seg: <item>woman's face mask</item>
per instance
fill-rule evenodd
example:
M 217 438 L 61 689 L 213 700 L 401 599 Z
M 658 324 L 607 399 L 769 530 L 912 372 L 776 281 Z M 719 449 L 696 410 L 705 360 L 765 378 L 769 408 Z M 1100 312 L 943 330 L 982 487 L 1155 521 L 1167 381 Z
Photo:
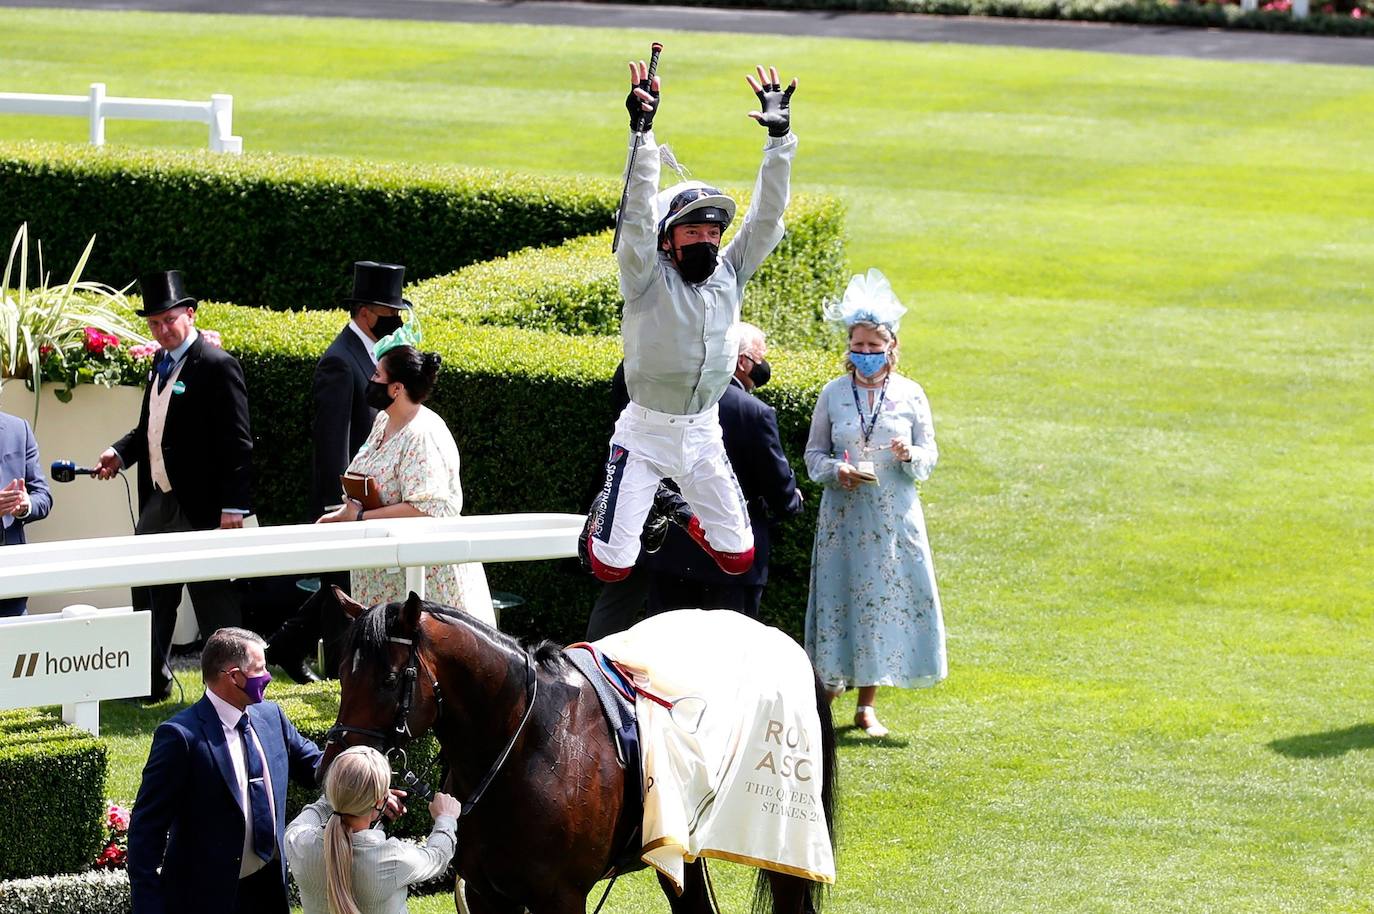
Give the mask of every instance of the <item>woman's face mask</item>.
M 850 350 L 849 359 L 854 365 L 857 372 L 864 377 L 874 377 L 888 364 L 887 352 L 869 353 L 857 352 Z
M 365 400 L 370 407 L 379 410 L 385 410 L 394 402 L 394 398 L 389 392 L 389 384 L 376 381 L 369 380 L 366 387 Z

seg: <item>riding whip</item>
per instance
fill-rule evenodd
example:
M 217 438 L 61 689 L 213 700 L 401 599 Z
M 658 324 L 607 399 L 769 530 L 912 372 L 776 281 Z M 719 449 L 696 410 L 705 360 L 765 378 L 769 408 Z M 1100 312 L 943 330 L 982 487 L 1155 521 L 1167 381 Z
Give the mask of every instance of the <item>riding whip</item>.
M 638 150 L 642 142 L 644 132 L 642 128 L 643 118 L 641 114 L 635 125 L 634 138 L 626 170 L 622 194 L 617 211 L 612 246 L 612 253 L 616 253 L 621 235 L 625 206 L 628 199 L 629 186 Z M 659 42 L 652 42 L 651 47 L 651 55 L 646 78 L 651 86 L 655 76 L 660 54 L 664 46 Z

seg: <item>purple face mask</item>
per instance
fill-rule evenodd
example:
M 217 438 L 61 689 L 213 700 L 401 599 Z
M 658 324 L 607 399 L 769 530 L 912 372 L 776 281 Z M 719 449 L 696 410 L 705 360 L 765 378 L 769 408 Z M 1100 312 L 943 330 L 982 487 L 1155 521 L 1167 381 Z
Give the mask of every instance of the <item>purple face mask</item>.
M 266 671 L 259 676 L 245 676 L 245 682 L 242 689 L 248 697 L 250 704 L 256 704 L 263 701 L 266 687 L 272 680 L 271 674 Z

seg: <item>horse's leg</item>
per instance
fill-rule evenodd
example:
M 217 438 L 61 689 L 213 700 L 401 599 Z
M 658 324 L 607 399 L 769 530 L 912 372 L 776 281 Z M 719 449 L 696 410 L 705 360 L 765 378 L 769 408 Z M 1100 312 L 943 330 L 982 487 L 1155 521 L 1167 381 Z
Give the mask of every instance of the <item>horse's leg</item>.
M 764 871 L 771 892 L 773 904 L 773 914 L 813 914 L 816 910 L 812 897 L 813 889 L 820 888 L 817 884 L 798 876 L 770 871 Z
M 524 906 L 491 893 L 484 894 L 481 890 L 468 881 L 460 881 L 455 886 L 455 908 L 458 914 L 523 914 Z
M 669 902 L 670 910 L 675 914 L 712 914 L 713 910 L 704 874 L 704 861 L 699 858 L 694 862 L 685 866 L 683 892 L 681 896 L 677 895 L 671 881 L 661 874 L 657 875 L 660 885 Z

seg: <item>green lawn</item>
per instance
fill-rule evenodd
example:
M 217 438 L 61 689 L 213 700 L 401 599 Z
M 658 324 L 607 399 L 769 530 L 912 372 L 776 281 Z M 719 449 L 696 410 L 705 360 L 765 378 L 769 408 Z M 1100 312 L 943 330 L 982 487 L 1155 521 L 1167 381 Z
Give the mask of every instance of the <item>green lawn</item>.
M 967 47 L 512 27 L 1 10 L 0 89 L 75 93 L 99 79 L 115 94 L 187 97 L 233 92 L 246 149 L 465 163 L 551 173 L 617 175 L 622 165 L 624 59 L 663 37 L 665 94 L 658 133 L 700 177 L 739 185 L 751 181 L 763 134 L 743 116 L 753 103 L 741 76 L 756 61 L 798 75 L 796 188 L 837 193 L 851 206 L 853 267 L 881 266 L 913 310 L 904 325 L 904 368 L 927 387 L 944 456 L 924 495 L 950 635 L 950 681 L 930 693 L 883 693 L 883 717 L 901 738 L 874 744 L 843 734 L 843 838 L 836 912 L 1374 912 L 1374 372 L 1374 139 L 1374 69 L 1237 64 Z M 203 146 L 201 127 L 111 123 L 110 141 Z M 0 116 L 0 138 L 84 139 L 84 122 Z M 608 912 L 655 910 L 651 879 L 617 888 Z M 742 910 L 744 878 L 721 866 L 727 910 Z M 116 772 L 114 790 L 129 790 L 142 759 Z M 412 909 L 449 910 L 442 898 Z

